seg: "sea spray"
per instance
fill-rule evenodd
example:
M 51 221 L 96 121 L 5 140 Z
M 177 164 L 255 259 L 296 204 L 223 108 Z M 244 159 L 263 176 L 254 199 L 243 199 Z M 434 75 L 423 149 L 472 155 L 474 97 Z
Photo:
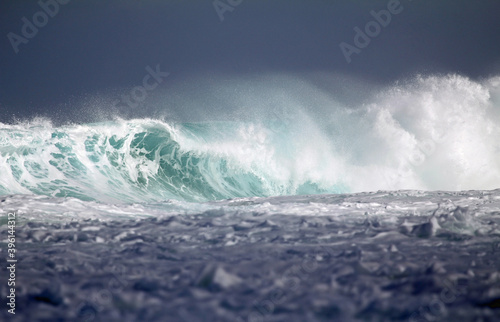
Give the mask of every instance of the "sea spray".
M 89 124 L 53 126 L 49 120 L 36 120 L 12 125 L 0 124 L 0 194 L 34 194 L 109 202 L 150 202 L 174 199 L 189 201 L 204 201 L 241 197 L 354 192 L 377 190 L 416 189 L 434 190 L 493 189 L 500 185 L 500 160 L 498 106 L 498 77 L 480 83 L 455 75 L 416 78 L 387 88 L 371 99 L 369 103 L 350 108 L 334 105 L 328 110 L 316 113 L 297 104 L 288 109 L 287 117 L 281 119 L 261 117 L 239 121 L 180 123 L 149 119 L 116 120 Z

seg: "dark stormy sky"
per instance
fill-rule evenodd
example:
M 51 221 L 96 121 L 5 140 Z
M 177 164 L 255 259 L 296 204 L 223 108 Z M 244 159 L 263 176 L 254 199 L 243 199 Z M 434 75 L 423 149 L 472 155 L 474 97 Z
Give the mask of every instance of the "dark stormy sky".
M 166 1 L 128 0 L 70 1 L 45 21 L 38 1 L 1 1 L 0 14 L 0 123 L 40 115 L 66 121 L 81 121 L 83 112 L 98 105 L 100 110 L 111 110 L 112 102 L 142 83 L 147 66 L 171 73 L 136 108 L 149 112 L 152 104 L 171 111 L 195 109 L 184 103 L 193 100 L 203 105 L 217 104 L 215 97 L 243 91 L 252 96 L 248 87 L 259 86 L 259 79 L 274 75 L 293 75 L 300 78 L 308 78 L 320 85 L 323 81 L 316 75 L 329 75 L 334 79 L 352 79 L 384 85 L 408 77 L 415 73 L 458 73 L 474 78 L 487 77 L 500 72 L 500 0 L 455 0 L 451 1 L 425 0 L 401 0 L 401 13 L 391 16 L 391 20 L 359 54 L 353 54 L 348 64 L 339 46 L 343 42 L 353 45 L 356 27 L 363 29 L 373 18 L 369 12 L 387 9 L 388 0 L 353 1 L 289 0 L 220 0 L 224 4 L 237 4 L 220 19 L 212 0 L 178 0 Z M 23 16 L 31 23 L 36 18 L 41 26 L 36 34 L 18 45 L 18 54 L 12 47 L 9 32 L 23 38 Z M 264 86 L 288 86 L 275 79 Z M 217 93 L 222 85 L 225 91 Z M 203 99 L 210 94 L 212 99 Z

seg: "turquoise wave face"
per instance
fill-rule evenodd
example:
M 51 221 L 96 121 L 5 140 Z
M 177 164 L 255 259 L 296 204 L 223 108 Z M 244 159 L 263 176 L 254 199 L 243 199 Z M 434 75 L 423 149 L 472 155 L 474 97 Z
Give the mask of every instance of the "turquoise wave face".
M 341 190 L 338 185 L 333 184 L 327 187 L 307 179 L 307 173 L 299 178 L 278 163 L 280 159 L 276 132 L 252 123 L 233 123 L 229 122 L 173 124 L 150 120 L 129 120 L 55 128 L 44 122 L 28 126 L 6 126 L 1 130 L 2 142 L 0 147 L 2 176 L 0 180 L 0 194 L 29 193 L 59 197 L 74 197 L 84 200 L 142 202 L 175 199 L 190 201 L 203 201 L 238 197 L 337 192 Z
M 101 123 L 55 127 L 43 120 L 13 125 L 0 124 L 0 194 L 34 194 L 108 202 L 152 202 L 173 199 L 189 201 L 202 201 L 246 197 L 410 189 L 425 190 L 483 190 L 500 188 L 500 77 L 478 82 L 456 75 L 417 78 L 404 84 L 397 84 L 381 93 L 370 102 L 353 109 L 336 105 L 315 106 L 307 110 L 292 102 L 286 102 L 290 107 L 281 116 L 272 114 L 254 115 L 251 121 L 189 123 L 175 124 L 149 119 L 123 120 Z

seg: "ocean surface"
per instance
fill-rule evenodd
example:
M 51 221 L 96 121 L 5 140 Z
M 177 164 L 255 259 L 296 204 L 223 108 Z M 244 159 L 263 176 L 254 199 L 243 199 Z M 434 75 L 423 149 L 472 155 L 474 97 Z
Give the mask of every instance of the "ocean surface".
M 359 106 L 336 105 L 322 112 L 295 106 L 243 119 L 196 122 L 174 122 L 167 119 L 110 119 L 95 123 L 55 125 L 49 119 L 39 118 L 12 124 L 0 124 L 0 195 L 1 237 L 7 239 L 7 213 L 16 212 L 17 286 L 17 313 L 12 321 L 80 320 L 85 321 L 357 321 L 499 321 L 500 296 L 500 77 L 493 77 L 479 81 L 456 75 L 421 76 L 389 86 Z M 3 279 L 0 292 L 4 300 L 9 293 Z M 2 240 L 2 257 L 6 257 L 6 240 Z

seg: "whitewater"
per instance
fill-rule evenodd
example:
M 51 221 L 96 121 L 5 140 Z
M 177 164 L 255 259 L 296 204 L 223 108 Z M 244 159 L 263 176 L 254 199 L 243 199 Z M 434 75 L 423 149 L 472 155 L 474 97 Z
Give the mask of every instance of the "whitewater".
M 107 118 L 94 123 L 54 124 L 50 119 L 41 118 L 0 125 L 0 221 L 7 223 L 7 213 L 17 213 L 17 255 L 19 259 L 18 321 L 38 319 L 92 321 L 118 320 L 185 321 L 493 321 L 499 318 L 500 284 L 500 140 L 500 76 L 477 80 L 458 75 L 417 76 L 385 87 L 360 104 L 346 104 L 315 91 L 320 107 L 282 101 L 284 105 L 246 117 L 180 123 L 166 118 Z M 0 233 L 6 237 L 7 226 L 3 224 Z M 1 243 L 5 255 L 6 242 Z
M 55 127 L 45 118 L 13 125 L 1 124 L 0 194 L 32 194 L 110 202 L 144 202 L 169 200 L 204 201 L 241 197 L 354 192 L 406 189 L 441 190 L 495 189 L 500 181 L 499 104 L 499 78 L 492 78 L 483 84 L 455 75 L 445 77 L 417 78 L 407 84 L 393 86 L 380 94 L 372 102 L 356 108 L 341 107 L 318 116 L 298 108 L 288 108 L 285 115 L 249 121 L 212 121 L 192 123 L 179 123 L 150 119 L 115 120 L 89 124 L 77 124 Z

